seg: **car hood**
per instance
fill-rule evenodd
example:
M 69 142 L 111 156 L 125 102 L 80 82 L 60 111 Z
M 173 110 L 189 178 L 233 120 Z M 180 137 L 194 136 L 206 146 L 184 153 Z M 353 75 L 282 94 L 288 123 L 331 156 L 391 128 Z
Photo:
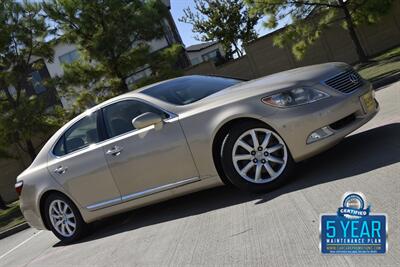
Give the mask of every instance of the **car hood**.
M 199 101 L 203 103 L 217 100 L 223 98 L 234 96 L 241 97 L 239 96 L 248 97 L 259 93 L 272 92 L 276 90 L 298 86 L 311 86 L 321 82 L 351 67 L 344 63 L 336 62 L 328 63 L 303 67 L 281 72 L 245 82 L 229 87 L 205 98 Z

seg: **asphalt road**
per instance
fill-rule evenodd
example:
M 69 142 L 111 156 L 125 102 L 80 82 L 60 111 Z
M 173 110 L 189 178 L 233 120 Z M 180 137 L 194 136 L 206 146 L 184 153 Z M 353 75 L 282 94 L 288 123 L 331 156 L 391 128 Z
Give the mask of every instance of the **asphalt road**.
M 299 164 L 293 181 L 279 190 L 263 195 L 250 195 L 229 187 L 221 187 L 201 192 L 117 216 L 94 225 L 95 231 L 80 243 L 64 246 L 49 232 L 29 229 L 9 237 L 0 241 L 0 266 L 177 266 L 189 265 L 218 266 L 294 266 L 400 266 L 400 236 L 399 232 L 400 188 L 400 81 L 378 91 L 377 98 L 381 105 L 381 111 L 373 120 L 332 149 L 316 157 Z M 386 255 L 354 256 L 326 256 L 319 253 L 319 217 L 321 213 L 334 213 L 340 205 L 341 196 L 347 191 L 360 191 L 364 193 L 374 212 L 387 213 L 389 220 L 389 249 Z

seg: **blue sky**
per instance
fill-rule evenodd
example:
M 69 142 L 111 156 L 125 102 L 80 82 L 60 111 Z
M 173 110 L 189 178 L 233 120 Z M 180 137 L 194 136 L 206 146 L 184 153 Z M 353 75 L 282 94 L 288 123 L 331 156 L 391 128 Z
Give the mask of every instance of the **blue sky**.
M 185 45 L 185 46 L 189 46 L 193 44 L 199 43 L 201 42 L 194 39 L 196 38 L 194 38 L 196 34 L 192 32 L 192 26 L 189 24 L 183 23 L 178 21 L 178 19 L 182 17 L 184 15 L 183 10 L 185 8 L 189 6 L 193 11 L 194 9 L 194 1 L 192 0 L 171 0 L 171 12 L 178 29 L 179 32 L 182 38 Z M 256 25 L 256 30 L 260 36 L 267 34 L 267 33 L 271 31 L 267 29 L 261 25 L 261 20 L 257 26 Z

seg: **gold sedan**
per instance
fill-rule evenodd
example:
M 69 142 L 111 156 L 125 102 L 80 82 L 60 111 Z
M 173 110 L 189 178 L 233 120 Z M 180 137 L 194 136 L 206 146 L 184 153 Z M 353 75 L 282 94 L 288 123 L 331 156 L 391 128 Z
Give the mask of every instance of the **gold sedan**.
M 207 76 L 186 76 L 154 84 L 133 92 L 116 97 L 90 109 L 65 125 L 48 141 L 30 167 L 17 178 L 16 190 L 20 193 L 21 208 L 26 219 L 34 228 L 51 230 L 60 239 L 70 243 L 84 235 L 88 223 L 118 213 L 225 183 L 229 183 L 245 190 L 258 192 L 272 190 L 288 180 L 295 163 L 315 155 L 337 143 L 347 135 L 369 121 L 378 111 L 378 106 L 369 82 L 365 81 L 349 66 L 343 63 L 326 63 L 287 71 L 249 81 Z

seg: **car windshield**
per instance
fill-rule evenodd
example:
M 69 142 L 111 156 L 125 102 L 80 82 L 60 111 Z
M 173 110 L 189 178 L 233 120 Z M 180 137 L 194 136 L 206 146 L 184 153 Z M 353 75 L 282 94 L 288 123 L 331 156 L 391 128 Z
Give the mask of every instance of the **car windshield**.
M 142 91 L 141 93 L 154 97 L 163 101 L 178 105 L 186 105 L 197 101 L 233 85 L 242 82 L 241 80 L 220 77 L 202 76 L 185 76 L 150 87 Z

